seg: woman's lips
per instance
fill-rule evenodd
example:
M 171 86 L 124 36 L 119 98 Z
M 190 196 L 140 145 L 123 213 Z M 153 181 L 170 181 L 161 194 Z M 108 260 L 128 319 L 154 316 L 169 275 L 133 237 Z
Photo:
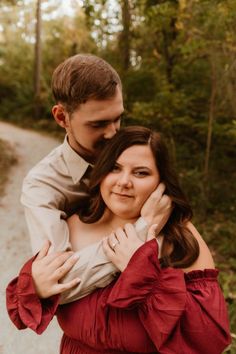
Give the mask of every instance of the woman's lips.
M 133 195 L 123 193 L 111 192 L 114 194 L 119 197 L 124 198 L 133 198 Z

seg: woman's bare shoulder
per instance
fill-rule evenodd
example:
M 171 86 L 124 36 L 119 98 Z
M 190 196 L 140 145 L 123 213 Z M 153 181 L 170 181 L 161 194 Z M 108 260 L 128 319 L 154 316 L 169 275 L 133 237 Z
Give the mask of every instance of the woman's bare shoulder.
M 191 222 L 188 222 L 186 226 L 191 232 L 198 242 L 199 246 L 199 256 L 197 260 L 189 267 L 184 269 L 185 272 L 188 272 L 194 270 L 214 269 L 215 267 L 213 258 L 209 249 L 206 243 L 195 227 Z
M 69 231 L 69 235 L 70 241 L 72 248 L 72 250 L 77 251 L 81 250 L 81 249 L 87 247 L 90 242 L 90 232 L 91 226 L 82 222 L 77 214 L 74 214 L 68 218 L 67 221 Z
M 75 214 L 71 215 L 67 220 L 67 224 L 69 229 L 70 234 L 76 230 L 81 229 L 83 227 L 83 223 L 80 219 L 78 215 L 79 214 Z
M 73 237 L 77 237 L 78 234 L 83 235 L 86 229 L 86 224 L 81 221 L 78 214 L 72 214 L 67 220 L 68 227 L 69 229 L 70 239 L 73 239 Z
M 67 221 L 69 232 L 69 238 L 71 243 L 72 249 L 72 250 L 77 251 L 78 251 L 99 241 L 105 236 L 106 236 L 106 231 L 103 225 L 98 222 L 90 223 L 86 223 L 82 221 L 81 220 L 77 214 L 74 214 L 68 218 Z

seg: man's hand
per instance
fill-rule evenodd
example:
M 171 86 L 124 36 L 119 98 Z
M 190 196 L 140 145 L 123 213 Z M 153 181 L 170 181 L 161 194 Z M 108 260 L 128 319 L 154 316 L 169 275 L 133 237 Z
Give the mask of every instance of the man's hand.
M 104 252 L 114 265 L 121 271 L 125 269 L 129 262 L 129 261 L 137 249 L 145 243 L 140 240 L 134 227 L 134 225 L 130 224 L 126 224 L 123 229 L 119 228 L 114 232 L 107 237 L 103 239 L 103 246 Z M 147 241 L 151 240 L 151 239 L 155 238 L 155 231 L 157 225 L 152 225 L 148 231 Z
M 78 259 L 78 258 L 74 256 L 74 252 L 56 252 L 49 254 L 48 253 L 50 246 L 50 242 L 46 241 L 36 258 L 32 264 L 32 277 L 34 282 L 35 288 L 37 295 L 41 298 L 47 298 L 52 296 L 63 292 L 70 289 L 75 286 L 81 281 L 77 278 L 69 282 L 64 284 L 60 284 L 60 279 L 67 274 L 70 269 L 71 269 Z
M 164 193 L 165 189 L 165 185 L 161 182 L 156 189 L 150 196 L 144 204 L 141 210 L 141 214 L 142 218 L 144 218 L 148 225 L 151 225 L 156 224 L 156 232 L 157 236 L 159 234 L 169 218 L 172 211 L 172 202 L 170 197 L 165 194 Z

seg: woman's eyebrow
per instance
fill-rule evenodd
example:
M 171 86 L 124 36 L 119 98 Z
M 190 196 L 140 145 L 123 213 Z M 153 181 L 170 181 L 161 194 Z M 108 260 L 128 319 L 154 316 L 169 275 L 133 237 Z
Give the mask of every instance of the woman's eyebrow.
M 141 169 L 152 170 L 152 168 L 148 166 L 139 165 L 135 165 L 131 168 L 136 169 Z M 115 162 L 115 165 L 119 167 L 122 167 L 123 165 L 117 162 Z

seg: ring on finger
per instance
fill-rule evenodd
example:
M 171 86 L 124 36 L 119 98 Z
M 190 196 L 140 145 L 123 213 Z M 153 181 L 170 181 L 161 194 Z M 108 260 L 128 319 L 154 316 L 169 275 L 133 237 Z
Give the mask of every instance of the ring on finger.
M 114 252 L 115 250 L 115 246 L 116 248 L 117 244 L 119 244 L 119 242 L 117 239 L 116 241 L 112 243 L 111 247 Z

